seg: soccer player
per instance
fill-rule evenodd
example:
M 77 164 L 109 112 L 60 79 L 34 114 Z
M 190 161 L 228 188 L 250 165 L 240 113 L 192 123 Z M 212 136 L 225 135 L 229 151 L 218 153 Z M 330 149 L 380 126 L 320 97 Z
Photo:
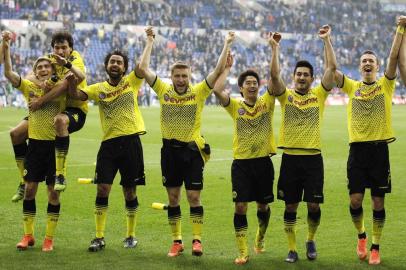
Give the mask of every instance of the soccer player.
M 190 66 L 182 62 L 176 62 L 171 69 L 171 76 L 172 84 L 166 83 L 149 69 L 149 61 L 154 39 L 153 34 L 148 34 L 146 46 L 147 55 L 141 63 L 140 68 L 147 82 L 157 94 L 161 107 L 160 117 L 161 121 L 161 129 L 163 140 L 163 146 L 161 150 L 161 167 L 163 184 L 166 188 L 169 200 L 168 215 L 169 224 L 171 229 L 173 242 L 168 253 L 169 258 L 180 255 L 184 249 L 181 231 L 181 210 L 180 205 L 181 185 L 185 182 L 186 193 L 190 208 L 190 219 L 192 226 L 193 239 L 192 248 L 192 254 L 196 256 L 202 256 L 201 234 L 203 222 L 203 207 L 200 200 L 200 194 L 203 187 L 203 170 L 205 162 L 208 158 L 210 151 L 208 146 L 200 133 L 202 110 L 206 99 L 211 93 L 212 88 L 225 66 L 228 51 L 234 38 L 234 32 L 229 32 L 226 38 L 223 49 L 214 70 L 202 81 L 194 85 L 190 84 L 191 73 Z
M 400 16 L 398 19 L 398 25 L 397 32 L 399 32 L 403 37 L 402 36 L 402 41 L 399 53 L 399 59 L 398 64 L 400 72 L 401 77 L 404 84 L 406 87 L 406 39 L 405 35 L 406 27 L 406 16 Z
M 285 200 L 284 229 L 288 239 L 289 250 L 286 262 L 293 263 L 299 260 L 296 245 L 296 217 L 298 205 L 302 200 L 307 203 L 308 215 L 307 214 L 308 230 L 306 245 L 306 255 L 309 260 L 314 260 L 317 256 L 315 241 L 315 234 L 320 222 L 321 213 L 320 206 L 324 199 L 323 193 L 324 173 L 321 151 L 321 125 L 326 98 L 330 90 L 335 86 L 334 75 L 336 67 L 336 62 L 330 39 L 331 28 L 326 25 L 319 30 L 319 36 L 323 41 L 328 64 L 319 85 L 311 87 L 314 79 L 313 66 L 307 61 L 302 60 L 297 62 L 293 73 L 294 89 L 288 89 L 280 75 L 279 58 L 279 42 L 282 36 L 278 33 L 270 34 L 269 41 L 272 49 L 271 72 L 270 88 L 280 102 L 282 117 L 278 147 L 284 150 L 282 158 L 278 183 L 278 199 Z
M 400 25 L 394 37 L 384 76 L 378 79 L 377 74 L 379 70 L 379 61 L 377 55 L 371 50 L 366 51 L 361 54 L 359 65 L 362 81 L 356 81 L 349 78 L 340 71 L 336 72 L 336 83 L 349 97 L 349 102 L 347 108 L 348 127 L 350 146 L 347 168 L 347 173 L 350 202 L 350 212 L 354 225 L 358 232 L 357 254 L 360 260 L 364 260 L 368 257 L 367 244 L 367 237 L 364 224 L 364 218 L 362 204 L 366 188 L 371 188 L 373 215 L 372 242 L 370 250 L 369 264 L 380 264 L 379 246 L 386 215 L 384 205 L 385 194 L 391 192 L 391 182 L 388 144 L 395 140 L 391 124 L 392 106 L 392 97 L 395 91 L 396 68 L 403 35 Z
M 233 161 L 231 169 L 233 202 L 235 202 L 234 225 L 239 256 L 234 260 L 235 264 L 241 265 L 248 262 L 249 256 L 247 241 L 248 224 L 247 219 L 248 202 L 256 201 L 257 207 L 258 226 L 255 239 L 254 250 L 257 254 L 265 251 L 264 239 L 271 213 L 268 204 L 274 201 L 273 187 L 274 175 L 274 168 L 270 157 L 276 154 L 276 148 L 274 136 L 272 119 L 274 110 L 275 98 L 268 90 L 264 95 L 258 97 L 258 93 L 260 80 L 258 74 L 252 70 L 246 70 L 239 75 L 238 84 L 243 99 L 230 98 L 229 94 L 225 92 L 225 82 L 233 62 L 231 54 L 229 53 L 225 70 L 219 78 L 213 90 L 222 105 L 233 119 L 234 125 L 233 152 Z
M 37 111 L 29 113 L 29 127 L 28 132 L 29 142 L 24 164 L 24 180 L 26 181 L 25 192 L 23 203 L 24 231 L 24 235 L 20 242 L 16 245 L 19 250 L 26 250 L 29 246 L 33 246 L 35 242 L 33 233 L 34 231 L 34 223 L 36 212 L 36 203 L 35 199 L 39 183 L 45 180 L 48 187 L 48 200 L 46 232 L 45 239 L 42 246 L 42 251 L 48 252 L 53 250 L 53 238 L 59 217 L 60 205 L 59 192 L 54 190 L 55 174 L 55 131 L 53 125 L 53 120 L 56 115 L 63 110 L 65 103 L 65 96 L 60 97 L 47 103 Z M 10 51 L 10 35 L 6 31 L 3 35 L 3 44 L 2 48 L 5 58 L 4 74 L 14 87 L 18 88 L 24 95 L 27 100 L 44 95 L 44 91 L 35 84 L 28 80 L 24 79 L 12 70 Z M 33 71 L 37 79 L 41 82 L 48 80 L 55 71 L 51 60 L 45 57 L 40 57 L 34 62 Z
M 96 237 L 92 240 L 88 250 L 94 252 L 102 250 L 105 246 L 104 234 L 108 207 L 108 200 L 114 178 L 118 171 L 120 172 L 122 189 L 124 195 L 127 214 L 127 234 L 124 240 L 124 248 L 135 248 L 138 242 L 135 237 L 136 215 L 138 204 L 136 189 L 137 185 L 145 185 L 144 163 L 142 146 L 139 136 L 145 134 L 144 122 L 139 109 L 137 101 L 138 93 L 142 85 L 143 80 L 135 69 L 126 75 L 128 67 L 128 56 L 121 51 L 115 50 L 107 54 L 104 61 L 105 69 L 108 75 L 107 81 L 102 82 L 91 85 L 81 91 L 76 91 L 76 84 L 72 76 L 67 77 L 70 79 L 69 95 L 76 99 L 85 100 L 91 99 L 98 103 L 101 124 L 104 136 L 98 154 L 94 181 L 97 185 L 97 192 L 95 204 Z
M 53 34 L 51 44 L 54 53 L 47 55 L 55 65 L 56 73 L 54 77 L 63 81 L 54 87 L 54 91 L 50 91 L 42 97 L 34 98 L 29 102 L 30 110 L 34 111 L 63 93 L 67 88 L 67 82 L 63 82 L 66 75 L 70 72 L 74 74 L 78 79 L 78 87 L 82 89 L 87 85 L 85 77 L 85 65 L 79 53 L 73 49 L 73 37 L 69 32 L 63 31 L 58 31 Z M 66 159 L 69 147 L 69 134 L 81 129 L 84 125 L 88 108 L 87 102 L 73 100 L 68 97 L 66 101 L 66 109 L 54 118 L 56 135 L 55 141 L 56 163 L 56 178 L 55 189 L 59 191 L 65 190 L 66 186 Z M 13 147 L 18 168 L 22 179 L 24 169 L 23 162 L 27 149 L 26 138 L 27 140 L 28 119 L 26 118 L 11 130 L 10 134 Z M 21 180 L 16 193 L 12 198 L 12 202 L 16 202 L 22 199 L 24 192 L 24 181 Z M 49 90 L 53 85 L 49 83 L 50 80 L 42 82 L 38 81 L 35 76 L 29 75 L 27 79 Z

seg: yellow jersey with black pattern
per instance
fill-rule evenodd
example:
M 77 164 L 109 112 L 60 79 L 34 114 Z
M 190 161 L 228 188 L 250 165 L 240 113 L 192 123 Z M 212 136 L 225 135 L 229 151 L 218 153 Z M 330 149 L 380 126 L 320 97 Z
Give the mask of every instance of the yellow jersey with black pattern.
M 29 111 L 28 124 L 28 135 L 30 139 L 43 140 L 55 140 L 56 133 L 55 132 L 54 121 L 54 117 L 59 113 L 65 109 L 65 101 L 66 95 L 61 95 L 55 99 L 48 102 L 35 111 Z M 16 88 L 21 91 L 28 102 L 32 99 L 41 97 L 45 94 L 44 90 L 31 81 L 25 79 L 21 79 L 21 84 Z
M 86 68 L 83 59 L 78 51 L 74 50 L 69 56 L 67 60 L 74 66 L 77 67 L 86 77 Z M 72 107 L 81 109 L 84 113 L 88 113 L 88 105 L 87 101 L 76 100 L 71 98 L 67 95 L 66 102 L 66 107 Z M 63 66 L 58 65 L 56 61 L 52 55 L 51 54 L 47 56 L 49 57 L 54 64 L 56 71 L 56 75 L 57 75 L 59 79 L 63 80 L 70 71 L 69 69 Z M 76 87 L 81 90 L 82 90 L 87 87 L 87 83 L 86 78 Z
M 275 98 L 267 92 L 259 97 L 254 105 L 250 106 L 241 99 L 230 98 L 230 103 L 225 108 L 232 118 L 234 123 L 233 148 L 233 155 L 234 159 L 250 159 L 268 156 L 276 154 L 276 145 L 273 130 L 273 116 L 275 105 Z
M 100 119 L 103 132 L 103 141 L 117 137 L 135 134 L 141 135 L 146 133 L 144 123 L 138 104 L 137 99 L 138 93 L 143 83 L 143 79 L 136 77 L 134 70 L 129 73 L 130 74 L 123 77 L 117 86 L 110 85 L 107 81 L 91 85 L 84 89 L 82 91 L 88 95 L 88 99 L 98 102 Z
M 390 80 L 385 75 L 372 84 L 367 84 L 361 81 L 355 81 L 345 76 L 342 89 L 349 97 L 349 102 L 347 106 L 348 130 L 350 143 L 359 142 L 371 142 L 382 141 L 390 143 L 395 140 L 392 124 L 392 99 L 395 89 L 395 79 Z
M 161 80 L 158 76 L 151 87 L 157 94 L 160 104 L 160 116 L 162 137 L 165 139 L 175 139 L 184 142 L 190 142 L 198 140 L 201 135 L 201 115 L 206 98 L 211 94 L 211 89 L 206 80 L 204 80 L 197 84 L 189 86 L 185 93 L 180 95 L 175 90 L 172 84 L 166 83 Z
M 284 149 L 284 152 L 290 154 L 295 155 L 317 154 L 321 152 L 321 127 L 323 114 L 327 97 L 329 92 L 320 84 L 315 87 L 310 89 L 307 93 L 303 95 L 298 93 L 292 89 L 287 89 L 282 95 L 277 97 L 281 105 L 281 109 L 282 119 L 281 123 L 278 148 Z

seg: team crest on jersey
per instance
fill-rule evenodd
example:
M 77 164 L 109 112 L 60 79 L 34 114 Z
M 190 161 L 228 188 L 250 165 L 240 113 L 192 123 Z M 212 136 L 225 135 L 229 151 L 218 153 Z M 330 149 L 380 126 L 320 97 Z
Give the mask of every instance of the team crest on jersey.
M 294 96 L 290 95 L 289 94 L 288 99 L 289 102 L 293 102 L 293 97 Z
M 100 92 L 102 93 L 99 93 L 99 98 L 101 99 L 105 99 L 106 98 L 106 94 L 104 92 Z
M 361 96 L 361 91 L 359 90 L 358 89 L 355 93 L 356 98 L 357 97 Z
M 235 191 L 233 191 L 232 194 L 233 199 L 236 199 L 237 197 L 237 192 Z
M 164 99 L 167 103 L 168 102 L 170 98 L 168 94 L 164 94 Z
M 239 110 L 238 108 L 238 114 L 242 116 L 243 115 L 245 114 L 246 110 L 244 108 L 240 108 Z

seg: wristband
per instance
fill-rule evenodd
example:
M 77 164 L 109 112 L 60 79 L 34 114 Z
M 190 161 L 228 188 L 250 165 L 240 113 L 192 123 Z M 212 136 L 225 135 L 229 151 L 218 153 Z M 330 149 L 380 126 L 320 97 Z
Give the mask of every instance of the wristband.
M 402 35 L 403 35 L 405 31 L 405 27 L 400 25 L 397 27 L 397 28 L 396 32 Z
M 67 62 L 64 66 L 65 67 L 68 69 L 71 69 L 72 67 L 72 63 L 68 61 Z

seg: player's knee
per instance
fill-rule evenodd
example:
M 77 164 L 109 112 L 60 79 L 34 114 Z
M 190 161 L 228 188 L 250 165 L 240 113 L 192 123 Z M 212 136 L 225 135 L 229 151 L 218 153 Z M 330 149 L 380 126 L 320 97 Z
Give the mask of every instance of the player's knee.
M 106 198 L 109 196 L 109 192 L 110 192 L 111 185 L 105 184 L 98 184 L 97 189 L 97 197 Z
M 235 213 L 239 215 L 245 215 L 247 213 L 247 209 L 248 207 L 246 203 L 236 203 L 235 206 Z
M 13 128 L 10 132 L 10 136 L 11 140 L 14 145 L 17 144 L 23 143 L 27 138 L 26 133 L 26 131 L 20 128 Z
M 319 205 L 320 204 L 314 203 L 309 203 L 307 204 L 308 210 L 308 211 L 313 213 L 318 212 L 320 208 Z
M 351 208 L 353 209 L 357 209 L 361 207 L 362 205 L 362 200 L 363 202 L 362 198 L 358 197 L 351 197 L 350 204 L 351 204 Z
M 384 198 L 378 197 L 374 197 L 372 198 L 373 206 L 373 210 L 378 211 L 382 211 L 380 210 L 384 209 Z
M 136 197 L 136 192 L 135 188 L 131 187 L 132 188 L 124 188 L 124 196 L 126 201 L 131 201 L 135 199 Z
M 69 122 L 69 118 L 64 114 L 57 114 L 59 115 L 55 116 L 54 121 L 55 128 L 59 129 L 63 129 L 68 127 Z
M 200 206 L 200 194 L 196 194 L 192 193 L 187 195 L 190 206 L 195 207 Z
M 258 211 L 263 212 L 267 212 L 269 207 L 268 204 L 266 204 L 258 203 L 257 206 Z
M 290 213 L 293 213 L 297 211 L 298 205 L 299 204 L 286 204 L 285 206 L 285 210 Z

